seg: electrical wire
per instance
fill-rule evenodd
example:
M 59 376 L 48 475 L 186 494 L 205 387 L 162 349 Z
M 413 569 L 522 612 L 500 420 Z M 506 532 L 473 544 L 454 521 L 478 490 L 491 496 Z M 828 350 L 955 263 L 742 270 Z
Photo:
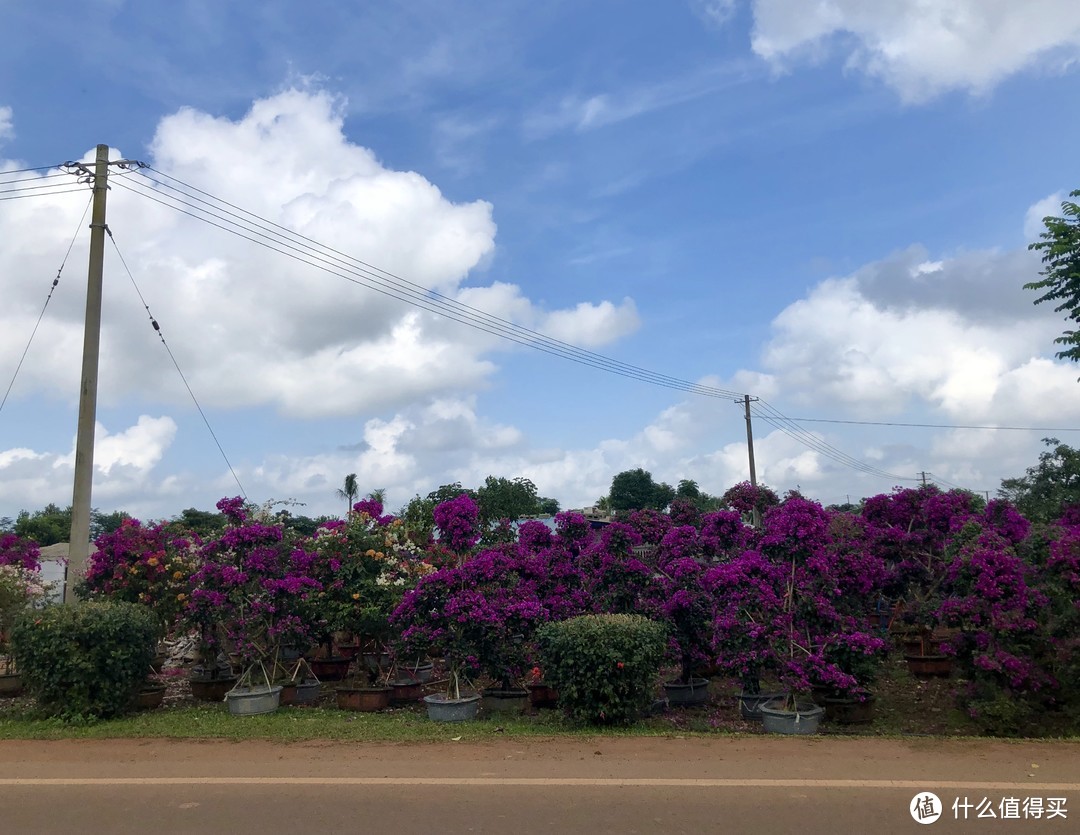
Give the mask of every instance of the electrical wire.
M 151 167 L 144 167 L 158 176 L 153 178 L 140 168 L 136 172 L 151 185 L 134 180 L 119 187 L 256 244 L 350 282 L 473 328 L 527 347 L 631 379 L 702 396 L 743 399 L 737 392 L 690 382 L 621 362 L 552 338 L 448 297 L 327 246 Z M 760 404 L 754 411 L 760 419 L 812 450 L 837 463 L 875 477 L 898 481 L 916 481 L 880 469 L 845 453 L 809 432 L 768 404 L 756 400 Z
M 913 481 L 917 479 L 902 476 L 883 470 L 845 453 L 797 424 L 766 401 L 759 399 L 753 402 L 751 411 L 763 420 L 788 436 L 837 463 L 875 477 L 896 481 Z
M 793 417 L 789 419 L 798 423 L 822 423 L 860 425 L 946 429 L 989 430 L 1028 431 L 1037 432 L 1080 432 L 1080 428 L 1025 427 L 1019 426 L 967 425 L 896 422 L 886 422 L 834 419 Z
M 85 193 L 86 189 L 82 187 L 69 188 L 52 191 L 39 191 L 32 194 L 19 194 L 12 196 L 0 196 L 0 201 L 7 201 L 23 199 L 29 199 L 37 197 L 44 197 L 72 193 Z
M 55 169 L 59 166 L 55 165 L 42 166 L 16 169 L 12 169 L 0 171 L 0 176 L 5 176 L 10 174 L 14 174 L 38 171 L 45 171 Z
M 944 486 L 954 489 L 963 490 L 967 489 L 944 479 L 931 472 L 926 473 L 932 480 L 937 482 Z
M 39 314 L 26 345 L 21 355 L 9 384 L 0 403 L 0 412 L 4 408 L 26 357 L 48 306 L 59 283 L 62 272 L 70 255 L 80 230 L 92 203 L 92 196 L 91 196 L 81 216 L 55 277 L 52 282 L 46 299 Z
M 65 171 L 61 171 L 55 173 L 32 177 L 25 177 L 8 180 L 2 180 L 6 173 L 0 172 L 0 186 L 4 186 L 22 182 L 39 182 L 42 180 L 61 178 L 67 178 L 71 176 Z
M 207 417 L 178 363 L 165 338 L 159 324 L 151 312 L 131 271 L 117 245 L 113 234 L 110 228 L 106 225 L 105 230 L 146 312 L 153 327 L 185 386 L 227 466 L 241 493 L 246 500 L 247 494 Z
M 131 188 L 132 184 L 119 186 L 177 211 L 300 262 L 411 305 L 509 341 L 588 366 L 659 386 L 709 396 L 726 398 L 736 396 L 736 392 L 703 385 L 656 373 L 581 349 L 502 319 L 409 282 L 396 284 L 365 268 L 354 267 L 337 257 L 309 251 L 313 247 L 296 245 L 278 233 L 257 226 L 253 229 L 214 212 L 172 196 Z
M 453 298 L 449 297 L 321 243 L 215 196 L 148 166 L 153 172 L 240 213 L 220 209 L 212 203 L 140 172 L 149 181 L 252 225 L 325 256 L 333 261 L 353 266 L 357 273 L 391 286 L 395 289 L 440 305 L 440 314 L 451 308 L 458 312 L 466 311 L 468 316 L 503 329 L 508 328 L 519 334 L 542 341 L 548 346 L 563 351 L 569 351 L 578 356 L 601 360 L 606 364 L 630 369 L 666 381 L 710 391 L 716 396 L 729 397 L 739 393 L 713 387 L 696 384 L 626 364 L 581 348 L 493 315 Z M 249 222 L 243 215 L 254 220 Z

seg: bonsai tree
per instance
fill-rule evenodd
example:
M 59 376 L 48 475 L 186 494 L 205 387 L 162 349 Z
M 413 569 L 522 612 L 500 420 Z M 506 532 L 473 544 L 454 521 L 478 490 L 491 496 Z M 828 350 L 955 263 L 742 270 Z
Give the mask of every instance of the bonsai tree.
M 679 684 L 692 684 L 694 669 L 712 661 L 714 613 L 714 598 L 703 582 L 706 568 L 702 561 L 701 546 L 697 529 L 691 526 L 674 527 L 664 536 L 659 548 L 654 582 L 655 606 L 659 618 L 668 625 L 669 642 L 678 661 L 680 670 Z
M 521 578 L 522 558 L 515 546 L 485 550 L 460 567 L 445 567 L 420 579 L 415 588 L 406 593 L 401 604 L 392 615 L 391 622 L 401 630 L 397 650 L 409 658 L 440 652 L 446 657 L 448 675 L 446 698 L 461 699 L 462 683 L 483 670 L 503 689 L 510 689 L 523 675 L 528 659 L 527 640 L 548 614 L 539 599 L 534 582 Z
M 226 645 L 238 654 L 249 668 L 259 665 L 272 668 L 279 678 L 280 647 L 284 644 L 310 646 L 315 630 L 307 603 L 311 595 L 321 590 L 321 585 L 310 573 L 316 557 L 299 543 L 287 541 L 281 525 L 255 521 L 240 498 L 219 500 L 217 507 L 230 518 L 231 524 L 221 536 L 205 544 L 201 551 L 201 565 L 192 578 L 192 591 L 185 610 L 186 622 L 200 631 L 206 650 L 211 652 Z
M 422 559 L 423 553 L 409 538 L 401 521 L 391 516 L 382 516 L 382 504 L 376 500 L 368 499 L 354 505 L 348 521 L 332 520 L 320 525 L 308 546 L 315 557 L 310 568 L 311 575 L 322 588 L 307 598 L 308 621 L 314 625 L 321 642 L 328 645 L 334 632 L 358 636 L 366 647 L 379 654 L 389 645 L 393 633 L 389 619 L 406 591 L 414 586 L 417 579 L 434 569 Z M 370 671 L 373 677 L 379 672 L 377 668 Z

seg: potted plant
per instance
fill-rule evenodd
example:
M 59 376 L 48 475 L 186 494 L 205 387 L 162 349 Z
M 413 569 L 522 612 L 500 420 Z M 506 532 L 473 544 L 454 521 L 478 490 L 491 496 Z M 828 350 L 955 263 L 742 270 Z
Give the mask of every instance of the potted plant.
M 185 610 L 187 622 L 199 629 L 205 646 L 212 651 L 227 644 L 246 668 L 243 676 L 230 691 L 235 695 L 245 688 L 249 690 L 272 689 L 278 685 L 269 681 L 271 676 L 277 681 L 286 681 L 287 670 L 281 659 L 283 645 L 310 645 L 313 632 L 308 603 L 310 596 L 322 588 L 309 571 L 316 558 L 298 542 L 286 538 L 282 526 L 254 519 L 240 498 L 220 500 L 218 507 L 230 520 L 230 526 L 218 537 L 205 544 L 201 551 L 201 565 L 192 578 L 192 591 Z
M 664 682 L 664 689 L 670 705 L 699 705 L 707 702 L 709 695 L 709 679 L 695 675 L 694 671 L 712 660 L 713 628 L 715 618 L 714 597 L 704 582 L 706 569 L 702 561 L 702 550 L 697 529 L 691 526 L 680 526 L 671 529 L 660 543 L 654 580 L 655 608 L 660 618 L 668 624 L 670 645 L 679 663 L 679 676 L 677 680 Z
M 766 731 L 782 733 L 814 733 L 825 710 L 804 697 L 817 684 L 852 687 L 858 682 L 840 669 L 830 653 L 841 647 L 879 651 L 884 641 L 867 633 L 860 601 L 877 590 L 884 572 L 880 561 L 865 546 L 862 523 L 845 514 L 831 514 L 819 505 L 793 493 L 782 504 L 766 512 L 759 544 L 764 556 L 784 571 L 781 604 L 764 613 L 769 654 L 787 694 L 760 707 Z
M 773 617 L 783 606 L 782 588 L 784 581 L 784 569 L 755 550 L 747 550 L 730 560 L 709 568 L 702 581 L 715 602 L 712 631 L 712 654 L 720 668 L 737 679 L 741 686 L 738 698 L 740 713 L 745 719 L 761 720 L 761 704 L 783 695 L 779 690 L 762 690 L 762 675 L 775 673 L 776 663 L 772 650 L 774 644 Z
M 456 721 L 474 716 L 478 706 L 479 694 L 461 685 L 483 669 L 505 692 L 523 672 L 526 658 L 525 639 L 548 614 L 536 596 L 535 586 L 520 577 L 521 556 L 515 546 L 507 545 L 485 551 L 456 567 L 445 567 L 422 578 L 394 612 L 391 620 L 401 631 L 396 649 L 400 657 L 411 658 L 434 653 L 442 653 L 446 663 L 445 692 L 424 697 L 431 717 L 443 721 Z M 527 692 L 520 688 L 515 695 L 521 699 L 527 698 Z

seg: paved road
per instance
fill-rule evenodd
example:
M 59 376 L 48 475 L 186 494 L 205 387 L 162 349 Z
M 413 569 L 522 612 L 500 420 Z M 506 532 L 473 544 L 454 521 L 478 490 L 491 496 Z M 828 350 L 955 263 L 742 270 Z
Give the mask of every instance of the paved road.
M 0 742 L 0 834 L 13 833 L 319 833 L 393 832 L 398 833 L 698 833 L 967 832 L 1080 832 L 1080 744 L 858 739 L 764 738 L 541 740 L 423 745 L 372 745 L 321 743 L 123 741 Z M 943 803 L 943 815 L 929 827 L 918 826 L 908 810 L 913 798 L 933 791 Z M 1064 807 L 1065 817 L 1049 815 L 1054 807 Z M 998 818 L 977 817 L 990 809 Z

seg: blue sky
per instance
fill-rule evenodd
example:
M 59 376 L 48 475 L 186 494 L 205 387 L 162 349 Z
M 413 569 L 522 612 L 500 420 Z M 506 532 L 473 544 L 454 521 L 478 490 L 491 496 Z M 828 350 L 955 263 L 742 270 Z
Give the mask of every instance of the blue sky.
M 654 372 L 764 398 L 775 417 L 1080 428 L 1078 369 L 1054 360 L 1052 340 L 1066 323 L 1020 288 L 1040 269 L 1027 244 L 1080 178 L 1068 141 L 1080 127 L 1080 11 L 1069 0 L 890 2 L 755 0 L 519 4 L 515 2 L 340 4 L 230 4 L 178 1 L 168 11 L 118 0 L 41 4 L 13 0 L 5 6 L 6 47 L 0 58 L 0 172 L 85 157 L 96 143 L 410 280 L 532 329 Z M 454 479 L 475 487 L 488 474 L 529 477 L 568 507 L 595 500 L 618 471 L 641 465 L 669 483 L 691 477 L 713 493 L 747 477 L 744 426 L 737 404 L 642 384 L 530 351 L 415 311 L 256 247 L 149 201 L 162 187 L 145 180 L 144 190 L 112 189 L 108 219 L 118 245 L 251 500 L 297 498 L 310 514 L 339 510 L 332 491 L 353 471 L 364 489 L 387 488 L 392 506 Z M 160 518 L 238 490 L 109 247 L 95 506 Z M 1036 460 L 1043 433 L 806 423 L 801 441 L 762 418 L 754 422 L 759 476 L 779 491 L 796 487 L 828 503 L 880 492 L 928 470 L 945 483 L 989 491 Z M 84 228 L 0 419 L 0 515 L 69 500 L 87 235 Z M 0 202 L 0 379 L 6 388 L 88 198 L 70 193 Z M 839 453 L 873 467 L 875 475 L 836 460 Z

